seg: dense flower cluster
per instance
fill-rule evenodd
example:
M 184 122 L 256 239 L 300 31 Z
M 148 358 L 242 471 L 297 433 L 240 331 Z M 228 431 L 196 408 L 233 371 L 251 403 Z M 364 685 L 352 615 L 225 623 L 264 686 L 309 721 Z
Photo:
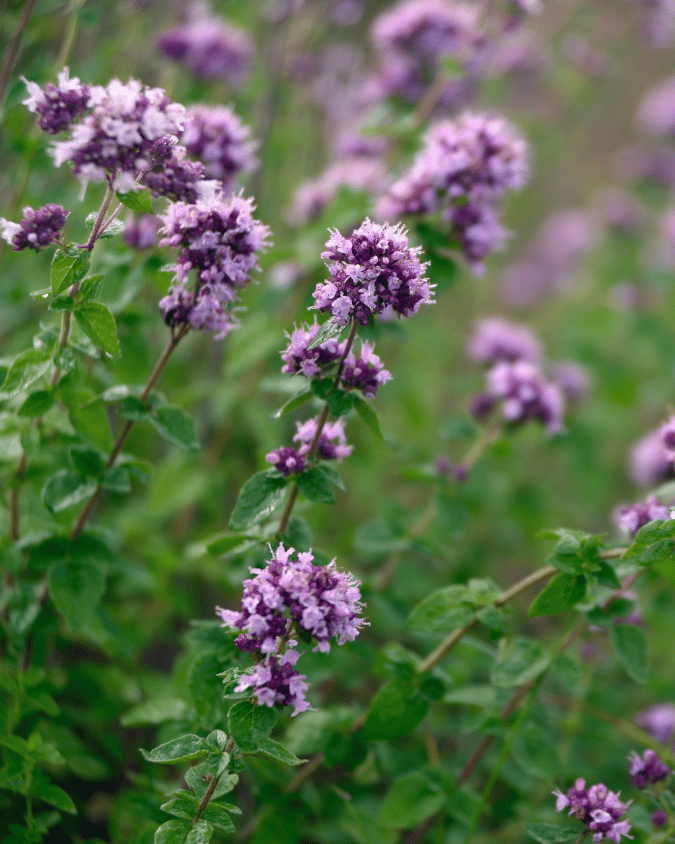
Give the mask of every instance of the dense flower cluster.
M 605 838 L 610 839 L 619 844 L 622 836 L 633 838 L 628 833 L 631 827 L 630 821 L 620 819 L 632 801 L 625 803 L 619 800 L 620 793 L 610 792 L 604 784 L 597 784 L 586 788 L 584 779 L 579 778 L 575 781 L 575 785 L 564 794 L 557 790 L 552 793 L 556 796 L 556 812 L 569 807 L 568 815 L 574 815 L 586 825 L 588 832 L 592 834 L 593 844 L 597 844 Z
M 250 129 L 242 124 L 240 119 L 230 108 L 220 107 L 194 106 L 187 110 L 185 126 L 181 140 L 188 152 L 203 164 L 205 177 L 219 181 L 223 190 L 227 193 L 231 190 L 238 175 L 252 171 L 256 165 L 255 152 L 257 146 L 256 142 L 250 140 Z
M 332 337 L 309 350 L 309 347 L 319 331 L 320 326 L 316 322 L 309 326 L 297 328 L 288 336 L 289 340 L 288 346 L 280 353 L 284 362 L 281 371 L 287 374 L 303 374 L 306 378 L 311 378 L 324 371 L 338 361 L 344 352 L 345 344 Z
M 515 324 L 505 319 L 499 318 L 487 318 L 478 322 L 467 344 L 467 352 L 470 357 L 477 361 L 490 364 L 495 364 L 501 361 L 512 362 L 519 360 L 529 361 L 536 364 L 541 360 L 541 347 L 539 342 L 527 326 Z
M 425 136 L 423 149 L 416 157 L 409 171 L 389 189 L 378 205 L 378 215 L 385 219 L 405 215 L 432 214 L 440 210 L 443 219 L 452 225 L 451 236 L 461 247 L 466 259 L 480 272 L 482 259 L 502 245 L 507 235 L 499 222 L 498 203 L 506 191 L 522 188 L 528 175 L 527 145 L 509 124 L 499 117 L 466 112 L 454 120 L 444 120 L 432 126 Z
M 334 422 L 328 422 L 324 425 L 314 450 L 320 459 L 328 460 L 335 459 L 340 462 L 351 454 L 353 446 L 347 444 L 344 428 L 344 418 L 340 417 Z M 304 421 L 296 423 L 297 431 L 293 439 L 301 444 L 300 454 L 308 454 L 317 432 L 318 426 L 318 417 Z
M 675 704 L 669 703 L 664 704 L 657 704 L 649 709 L 637 714 L 635 720 L 638 725 L 642 727 L 659 742 L 663 744 L 668 743 L 672 743 L 675 738 Z
M 299 655 L 292 647 L 298 643 L 291 635 L 294 629 L 316 639 L 315 651 L 328 652 L 332 638 L 340 645 L 354 640 L 366 622 L 362 616 L 363 607 L 358 583 L 353 576 L 336 568 L 334 559 L 328 566 L 314 566 L 312 552 L 295 552 L 294 548 L 287 549 L 280 543 L 265 569 L 250 568 L 253 577 L 244 581 L 241 612 L 217 607 L 216 611 L 225 626 L 241 632 L 234 642 L 241 651 L 264 656 L 251 673 L 242 675 L 235 690 L 240 691 L 252 687 L 259 705 L 294 704 L 294 714 L 308 708 L 303 696 L 308 686 L 293 667 Z
M 182 202 L 171 203 L 161 218 L 163 224 L 161 246 L 170 246 L 180 250 L 175 264 L 169 268 L 175 272 L 175 281 L 167 296 L 159 302 L 167 325 L 176 326 L 188 322 L 194 327 L 216 332 L 217 337 L 223 337 L 235 324 L 230 314 L 225 309 L 250 280 L 250 273 L 258 267 L 258 254 L 268 243 L 269 229 L 252 216 L 253 202 L 240 196 L 225 197 L 221 194 L 190 204 Z M 187 284 L 191 270 L 197 271 L 194 291 L 188 291 Z
M 352 351 L 346 356 L 340 379 L 341 386 L 347 390 L 354 389 L 360 390 L 366 398 L 373 398 L 378 388 L 392 378 L 391 373 L 383 367 L 381 360 L 373 351 L 373 346 L 362 341 L 359 357 L 356 357 Z
M 291 447 L 281 447 L 265 455 L 265 460 L 271 464 L 286 478 L 291 474 L 300 474 L 306 467 L 306 461 L 305 456 L 296 449 Z
M 179 62 L 188 68 L 197 76 L 204 79 L 222 77 L 235 86 L 241 84 L 248 75 L 253 54 L 253 45 L 247 33 L 217 18 L 205 17 L 194 20 L 168 31 L 158 39 L 157 47 L 167 58 Z
M 186 152 L 184 147 L 177 146 L 169 156 L 143 175 L 142 183 L 148 187 L 154 196 L 163 196 L 175 202 L 195 203 L 199 199 L 213 192 L 215 186 L 213 182 L 204 180 L 204 166 L 199 162 L 192 161 L 186 157 Z
M 49 134 L 54 134 L 69 129 L 74 121 L 88 110 L 89 106 L 90 88 L 86 85 L 82 84 L 78 78 L 69 79 L 69 68 L 65 67 L 57 76 L 57 85 L 48 82 L 43 91 L 37 83 L 24 79 L 28 92 L 28 97 L 22 101 L 30 111 L 39 115 L 38 124 L 42 130 Z
M 647 497 L 646 502 L 639 502 L 619 510 L 616 517 L 617 526 L 623 531 L 634 537 L 643 526 L 654 520 L 668 520 L 675 517 L 671 509 L 660 502 L 654 495 Z
M 331 280 L 317 285 L 313 295 L 316 301 L 313 307 L 321 311 L 330 312 L 339 324 L 346 325 L 351 319 L 364 326 L 372 315 L 381 314 L 387 309 L 400 316 L 410 316 L 422 305 L 433 301 L 433 287 L 423 275 L 426 265 L 419 261 L 420 248 L 409 248 L 405 227 L 378 224 L 367 220 L 347 238 L 334 230 L 321 256 L 327 264 Z
M 667 778 L 670 772 L 670 768 L 662 762 L 653 750 L 647 749 L 641 757 L 634 750 L 629 757 L 630 762 L 629 771 L 633 784 L 639 789 L 645 789 L 647 785 L 654 784 Z
M 124 193 L 137 188 L 137 179 L 147 171 L 171 158 L 176 137 L 182 131 L 185 113 L 184 106 L 169 101 L 162 89 L 145 87 L 137 80 L 131 79 L 125 84 L 114 78 L 107 86 L 94 86 L 88 89 L 87 111 L 79 107 L 76 116 L 83 117 L 79 123 L 69 123 L 70 137 L 53 145 L 51 152 L 58 167 L 68 160 L 73 166 L 73 173 L 84 183 L 111 180 L 115 189 Z M 28 83 L 30 95 L 26 103 L 30 109 L 36 110 L 41 107 L 41 89 L 33 83 Z
M 61 231 L 70 212 L 65 210 L 61 205 L 52 203 L 35 209 L 26 206 L 23 210 L 21 223 L 15 223 L 0 217 L 0 227 L 2 231 L 2 236 L 12 247 L 15 252 L 28 248 L 38 251 L 59 240 Z

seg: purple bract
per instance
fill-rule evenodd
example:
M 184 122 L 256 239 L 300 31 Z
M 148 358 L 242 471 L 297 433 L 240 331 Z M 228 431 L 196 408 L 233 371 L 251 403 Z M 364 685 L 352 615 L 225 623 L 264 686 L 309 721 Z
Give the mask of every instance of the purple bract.
M 284 653 L 278 656 L 269 655 L 262 661 L 253 666 L 249 673 L 241 675 L 235 688 L 237 692 L 251 688 L 258 705 L 271 707 L 275 705 L 293 705 L 292 717 L 311 708 L 310 704 L 305 698 L 305 694 L 309 687 L 305 675 L 301 675 L 293 668 L 300 654 L 289 647 Z
M 305 470 L 306 464 L 306 459 L 299 451 L 291 447 L 282 447 L 269 453 L 265 456 L 265 460 L 271 464 L 286 478 L 291 474 L 298 474 Z
M 643 526 L 654 520 L 668 520 L 673 518 L 672 510 L 660 502 L 654 495 L 647 497 L 646 502 L 639 502 L 619 510 L 616 516 L 616 522 L 619 529 L 634 537 Z

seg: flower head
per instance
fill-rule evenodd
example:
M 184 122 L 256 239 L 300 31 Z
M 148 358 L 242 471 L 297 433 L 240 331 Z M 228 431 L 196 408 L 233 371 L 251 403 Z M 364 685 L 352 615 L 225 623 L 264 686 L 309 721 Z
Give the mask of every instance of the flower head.
M 653 750 L 647 749 L 641 758 L 634 750 L 629 757 L 630 762 L 629 771 L 632 781 L 636 788 L 643 790 L 648 784 L 654 784 L 667 778 L 670 772 L 670 768 L 662 762 Z
M 86 112 L 89 107 L 90 87 L 82 84 L 78 78 L 69 79 L 69 68 L 65 67 L 57 76 L 57 85 L 48 82 L 43 91 L 37 83 L 24 79 L 28 92 L 28 97 L 22 101 L 30 111 L 39 114 L 38 124 L 42 130 L 50 134 L 56 134 L 61 131 L 69 129 L 75 120 Z
M 358 359 L 352 350 L 346 358 L 340 378 L 341 385 L 347 390 L 354 389 L 360 390 L 366 398 L 373 398 L 378 388 L 392 378 L 391 373 L 384 368 L 379 357 L 374 354 L 372 345 L 362 341 Z
M 586 825 L 588 832 L 591 832 L 594 844 L 599 844 L 605 837 L 619 844 L 622 835 L 632 839 L 628 833 L 631 827 L 629 820 L 620 820 L 632 801 L 625 803 L 619 800 L 620 792 L 616 793 L 608 790 L 604 784 L 596 784 L 586 789 L 584 778 L 575 780 L 575 785 L 564 794 L 558 790 L 552 792 L 556 797 L 556 812 L 569 808 L 568 815 L 574 815 Z
M 287 374 L 302 374 L 308 378 L 314 377 L 337 362 L 344 352 L 344 343 L 339 342 L 336 337 L 329 339 L 311 349 L 309 347 L 319 331 L 320 326 L 315 321 L 314 325 L 297 327 L 288 337 L 289 342 L 285 350 L 280 353 L 284 362 L 281 371 Z
M 636 723 L 647 731 L 659 742 L 663 744 L 672 742 L 675 738 L 675 704 L 669 703 L 658 704 L 645 711 L 638 713 L 635 718 Z
M 407 232 L 403 226 L 380 225 L 367 220 L 347 238 L 335 230 L 326 244 L 327 249 L 322 255 L 331 276 L 330 281 L 318 284 L 313 295 L 316 301 L 313 307 L 321 311 L 330 312 L 339 324 L 346 325 L 351 319 L 364 326 L 372 315 L 381 313 L 388 307 L 400 316 L 410 316 L 422 305 L 433 301 L 432 285 L 422 276 L 426 265 L 421 263 L 418 256 L 421 249 L 408 247 Z
M 673 476 L 675 470 L 673 456 L 666 447 L 663 439 L 661 427 L 650 432 L 635 443 L 630 450 L 630 476 L 638 484 L 645 486 L 652 486 Z
M 479 321 L 467 345 L 467 353 L 473 359 L 480 362 L 495 364 L 501 361 L 513 362 L 517 360 L 523 360 L 538 364 L 541 359 L 541 347 L 539 342 L 527 326 L 516 324 L 501 318 L 487 318 Z
M 521 360 L 514 363 L 500 362 L 487 373 L 488 394 L 495 399 L 502 399 L 501 409 L 504 419 L 511 424 L 520 424 L 530 419 L 535 419 L 542 423 L 550 434 L 562 431 L 562 416 L 564 409 L 564 397 L 556 384 L 545 381 L 539 370 L 534 364 Z
M 254 154 L 258 144 L 250 139 L 250 129 L 242 124 L 240 119 L 230 108 L 220 107 L 194 106 L 187 110 L 185 126 L 181 141 L 191 155 L 203 164 L 205 177 L 219 182 L 223 191 L 227 192 L 231 190 L 238 175 L 252 171 L 257 163 Z
M 324 460 L 335 459 L 340 462 L 351 454 L 353 446 L 347 444 L 344 428 L 344 420 L 341 416 L 334 422 L 327 422 L 323 427 L 316 446 L 315 451 L 319 458 Z M 318 417 L 302 422 L 296 422 L 297 432 L 293 438 L 301 444 L 300 454 L 308 454 L 317 432 L 318 426 Z
M 258 705 L 271 707 L 277 705 L 283 706 L 290 705 L 294 706 L 292 717 L 311 708 L 309 703 L 305 698 L 305 694 L 309 687 L 305 675 L 301 675 L 295 670 L 294 665 L 300 653 L 289 648 L 279 656 L 268 655 L 265 660 L 257 663 L 249 672 L 241 675 L 234 691 L 239 692 L 251 688 Z
M 215 17 L 204 17 L 174 28 L 158 38 L 157 47 L 165 56 L 186 66 L 197 76 L 204 79 L 223 77 L 231 84 L 238 85 L 245 81 L 248 75 L 253 54 L 253 45 L 247 33 Z
M 282 447 L 267 454 L 265 458 L 267 462 L 271 463 L 286 479 L 291 474 L 298 474 L 305 470 L 306 464 L 305 456 L 299 453 L 295 448 L 289 447 Z
M 616 521 L 618 528 L 634 538 L 642 526 L 654 520 L 669 520 L 675 517 L 671 509 L 660 502 L 654 495 L 647 497 L 646 502 L 639 502 L 619 510 L 616 516 Z
M 35 209 L 28 207 L 24 208 L 21 222 L 17 224 L 0 217 L 0 228 L 2 228 L 2 236 L 12 247 L 15 252 L 28 248 L 38 251 L 57 241 L 70 212 L 65 210 L 63 206 L 52 203 Z

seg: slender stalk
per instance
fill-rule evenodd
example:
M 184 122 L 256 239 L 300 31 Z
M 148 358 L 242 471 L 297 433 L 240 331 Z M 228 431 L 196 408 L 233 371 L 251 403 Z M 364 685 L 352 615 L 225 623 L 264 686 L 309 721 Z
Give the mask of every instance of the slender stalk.
M 190 830 L 194 827 L 199 820 L 202 814 L 208 805 L 210 801 L 222 775 L 222 774 L 212 778 L 206 791 L 198 807 L 197 812 L 190 824 Z M 234 747 L 234 740 L 230 737 L 226 745 L 225 750 L 229 755 Z
M 181 327 L 179 331 L 172 335 L 163 352 L 152 371 L 140 396 L 140 401 L 146 401 L 162 373 L 170 357 L 181 340 L 189 332 L 189 326 L 186 322 Z M 101 489 L 99 486 L 85 504 L 72 530 L 71 539 L 74 540 L 78 538 L 98 498 Z M 115 462 L 134 424 L 133 420 L 126 420 L 119 433 L 104 468 L 111 468 Z
M 23 7 L 17 28 L 11 40 L 6 49 L 0 71 L 0 104 L 2 104 L 9 81 L 12 70 L 18 54 L 21 37 L 29 22 L 35 6 L 38 0 L 26 0 Z
M 275 535 L 275 544 L 279 541 L 286 528 L 299 492 L 299 488 L 297 482 L 292 486 L 281 517 L 278 529 Z M 333 383 L 333 390 L 338 387 L 346 359 L 351 349 L 358 330 L 358 323 L 353 321 L 343 354 L 339 362 L 336 374 Z M 315 452 L 321 435 L 328 419 L 329 411 L 328 401 L 324 406 L 318 422 L 316 432 L 306 457 L 311 457 Z

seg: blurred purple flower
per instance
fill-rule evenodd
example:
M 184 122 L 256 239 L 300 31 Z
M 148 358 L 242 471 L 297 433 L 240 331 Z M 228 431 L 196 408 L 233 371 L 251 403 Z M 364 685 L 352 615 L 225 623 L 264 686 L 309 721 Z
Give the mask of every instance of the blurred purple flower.
M 664 80 L 649 91 L 642 101 L 637 114 L 638 123 L 650 134 L 659 137 L 675 137 L 675 75 Z
M 649 733 L 661 744 L 671 744 L 675 736 L 675 704 L 669 703 L 658 704 L 642 712 L 638 713 L 635 717 L 635 722 Z
M 38 251 L 57 241 L 70 213 L 60 205 L 51 203 L 36 209 L 27 206 L 23 210 L 21 223 L 15 223 L 0 217 L 0 226 L 2 238 L 11 245 L 14 251 L 19 251 L 28 248 Z
M 656 828 L 661 828 L 666 825 L 667 819 L 667 815 L 665 811 L 661 809 L 656 809 L 652 814 L 651 819 L 652 825 Z
M 132 214 L 127 219 L 125 229 L 123 235 L 125 242 L 132 248 L 140 250 L 148 249 L 157 245 L 158 241 L 158 233 L 161 226 L 161 221 L 157 216 L 150 214 L 145 214 L 136 220 Z
M 487 391 L 490 396 L 501 401 L 501 414 L 507 422 L 513 424 L 521 424 L 530 419 L 534 419 L 542 423 L 549 434 L 560 432 L 563 428 L 562 419 L 565 402 L 561 391 L 556 384 L 545 381 L 538 368 L 533 364 L 526 361 L 517 361 L 513 363 L 501 362 L 495 365 L 487 374 Z
M 649 496 L 644 503 L 638 502 L 615 512 L 615 522 L 620 530 L 634 537 L 643 526 L 654 520 L 669 520 L 675 517 L 670 508 L 663 504 L 654 496 Z
M 628 820 L 620 820 L 632 801 L 624 803 L 619 800 L 620 792 L 614 793 L 601 783 L 586 788 L 584 779 L 579 778 L 575 781 L 575 785 L 564 794 L 557 790 L 552 793 L 556 796 L 556 812 L 569 808 L 568 815 L 574 815 L 585 824 L 589 833 L 593 833 L 592 838 L 594 844 L 599 844 L 605 837 L 619 844 L 622 836 L 633 838 L 628 833 L 632 827 Z
M 281 447 L 269 453 L 265 456 L 265 460 L 271 464 L 286 478 L 293 474 L 298 474 L 304 471 L 306 467 L 306 459 L 295 448 L 289 447 Z
M 485 363 L 492 364 L 502 361 L 513 362 L 520 359 L 535 363 L 539 363 L 541 359 L 541 345 L 530 329 L 526 326 L 513 323 L 505 319 L 495 317 L 481 320 L 477 323 L 471 336 L 468 341 L 466 350 L 468 355 L 474 360 Z
M 634 786 L 640 790 L 644 789 L 648 785 L 657 783 L 667 778 L 670 772 L 670 768 L 662 762 L 653 750 L 647 749 L 641 758 L 634 750 L 629 757 L 630 762 L 629 771 Z
M 162 35 L 157 42 L 158 49 L 168 58 L 182 64 L 191 70 L 199 78 L 208 79 L 216 77 L 223 77 L 232 85 L 240 85 L 245 81 L 249 73 L 254 51 L 253 43 L 247 33 L 216 17 L 203 17 L 178 26 Z
M 552 371 L 553 379 L 560 387 L 566 399 L 571 403 L 582 401 L 588 393 L 590 388 L 590 381 L 588 373 L 585 368 L 573 361 L 562 361 L 554 364 Z
M 31 111 L 38 114 L 39 118 L 38 124 L 42 130 L 50 134 L 56 134 L 61 131 L 69 129 L 74 121 L 89 109 L 90 88 L 75 77 L 69 79 L 69 68 L 65 67 L 57 75 L 57 85 L 50 83 L 46 84 L 43 91 L 37 83 L 29 81 L 22 77 L 28 89 L 28 97 L 21 102 Z
M 657 428 L 636 442 L 630 450 L 629 465 L 629 473 L 634 482 L 642 486 L 652 486 L 670 478 L 675 475 L 673 460 L 670 454 L 664 445 L 661 433 L 661 428 Z
M 322 429 L 315 451 L 319 458 L 326 460 L 335 459 L 340 462 L 351 454 L 353 446 L 347 444 L 344 428 L 344 418 L 340 417 L 334 422 L 327 422 Z M 308 454 L 318 428 L 318 418 L 314 418 L 301 422 L 296 422 L 297 432 L 292 439 L 302 444 L 299 450 L 302 455 Z
M 258 163 L 254 155 L 258 144 L 250 139 L 250 130 L 230 108 L 220 107 L 194 106 L 187 110 L 185 126 L 181 140 L 190 154 L 204 165 L 205 178 L 219 180 L 225 193 L 231 191 L 238 176 L 252 171 Z

